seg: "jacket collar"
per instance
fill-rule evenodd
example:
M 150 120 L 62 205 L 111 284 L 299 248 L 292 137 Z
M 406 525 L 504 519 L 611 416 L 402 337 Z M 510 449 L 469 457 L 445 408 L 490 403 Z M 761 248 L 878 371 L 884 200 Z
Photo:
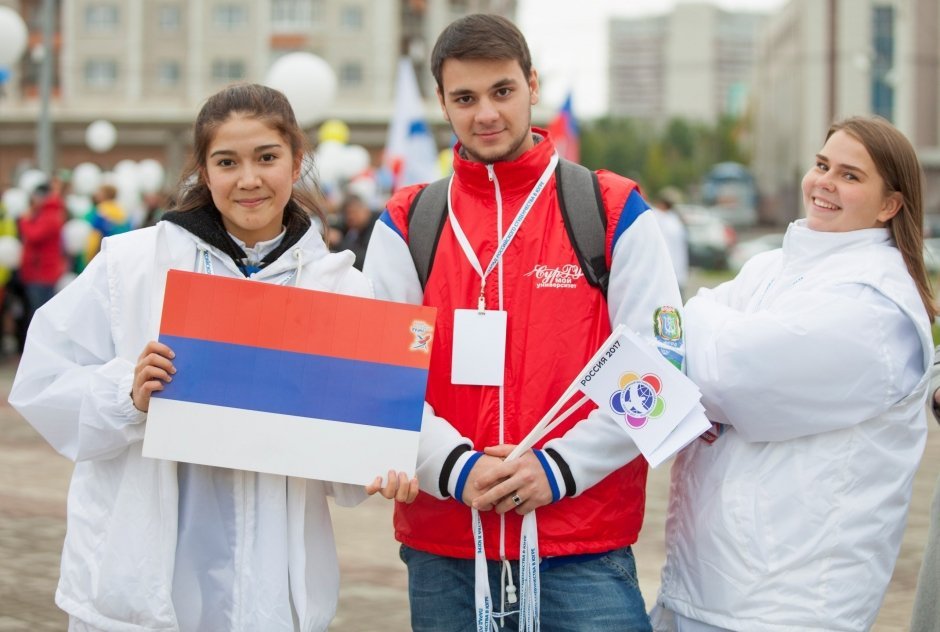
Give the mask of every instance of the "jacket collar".
M 783 244 L 783 251 L 786 256 L 805 257 L 822 257 L 837 251 L 843 251 L 873 245 L 881 245 L 894 246 L 888 228 L 877 228 L 863 229 L 845 232 L 835 232 L 817 231 L 809 228 L 806 224 L 806 219 L 800 219 L 791 223 L 786 232 Z
M 164 214 L 162 220 L 178 225 L 197 237 L 204 242 L 228 256 L 245 276 L 250 276 L 246 264 L 246 254 L 225 229 L 220 212 L 212 205 L 188 211 L 171 211 Z M 285 234 L 281 243 L 264 257 L 259 267 L 263 268 L 275 261 L 292 247 L 307 233 L 312 223 L 305 217 L 301 218 L 293 214 L 285 213 Z
M 515 160 L 492 163 L 502 193 L 509 196 L 526 195 L 531 191 L 533 185 L 549 162 L 555 149 L 547 131 L 539 128 L 531 128 L 535 141 L 535 146 L 527 151 Z M 472 161 L 462 157 L 462 146 L 459 142 L 454 149 L 454 162 L 455 184 L 471 193 L 492 196 L 493 185 L 490 180 L 486 164 Z

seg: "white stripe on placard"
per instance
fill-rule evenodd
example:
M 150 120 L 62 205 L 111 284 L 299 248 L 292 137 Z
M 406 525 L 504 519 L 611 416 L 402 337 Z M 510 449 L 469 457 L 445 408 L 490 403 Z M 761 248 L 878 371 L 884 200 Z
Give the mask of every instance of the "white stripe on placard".
M 153 397 L 150 403 L 142 455 L 147 457 L 356 484 L 369 484 L 377 476 L 386 477 L 388 470 L 403 471 L 411 475 L 415 472 L 419 432 L 223 407 Z

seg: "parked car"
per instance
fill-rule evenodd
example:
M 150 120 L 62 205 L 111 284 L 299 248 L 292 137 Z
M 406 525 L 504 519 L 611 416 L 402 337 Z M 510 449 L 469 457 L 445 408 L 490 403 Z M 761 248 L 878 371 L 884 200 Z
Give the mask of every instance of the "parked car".
M 728 224 L 711 212 L 709 208 L 695 205 L 681 204 L 674 207 L 682 218 L 686 226 L 688 236 L 689 256 L 689 266 L 715 270 L 726 269 L 728 264 L 728 256 L 737 239 L 735 230 Z
M 776 249 L 782 247 L 784 237 L 784 233 L 768 233 L 748 240 L 742 241 L 735 246 L 731 251 L 728 258 L 728 267 L 735 272 L 739 271 L 747 260 L 760 253 Z

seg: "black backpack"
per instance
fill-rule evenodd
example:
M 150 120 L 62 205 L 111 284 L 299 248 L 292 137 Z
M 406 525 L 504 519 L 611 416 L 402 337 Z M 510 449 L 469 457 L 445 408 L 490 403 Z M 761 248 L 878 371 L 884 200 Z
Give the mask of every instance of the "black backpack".
M 609 275 L 605 254 L 607 216 L 596 173 L 576 163 L 560 158 L 555 171 L 555 179 L 561 212 L 568 236 L 574 247 L 581 268 L 589 284 L 600 289 L 606 299 Z M 408 244 L 422 288 L 426 285 L 447 212 L 448 177 L 429 184 L 416 195 L 410 207 L 408 217 Z

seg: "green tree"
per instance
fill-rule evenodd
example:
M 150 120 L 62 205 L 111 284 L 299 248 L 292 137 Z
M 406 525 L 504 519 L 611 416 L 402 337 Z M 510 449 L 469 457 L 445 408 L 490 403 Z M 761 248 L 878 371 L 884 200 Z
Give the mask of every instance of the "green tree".
M 719 162 L 732 161 L 749 164 L 749 157 L 745 144 L 747 120 L 723 116 L 714 126 L 675 117 L 660 129 L 636 119 L 606 117 L 581 124 L 581 154 L 583 164 L 594 169 L 604 168 L 636 180 L 650 197 L 664 186 L 676 186 L 688 193 L 695 188 L 712 165 Z

